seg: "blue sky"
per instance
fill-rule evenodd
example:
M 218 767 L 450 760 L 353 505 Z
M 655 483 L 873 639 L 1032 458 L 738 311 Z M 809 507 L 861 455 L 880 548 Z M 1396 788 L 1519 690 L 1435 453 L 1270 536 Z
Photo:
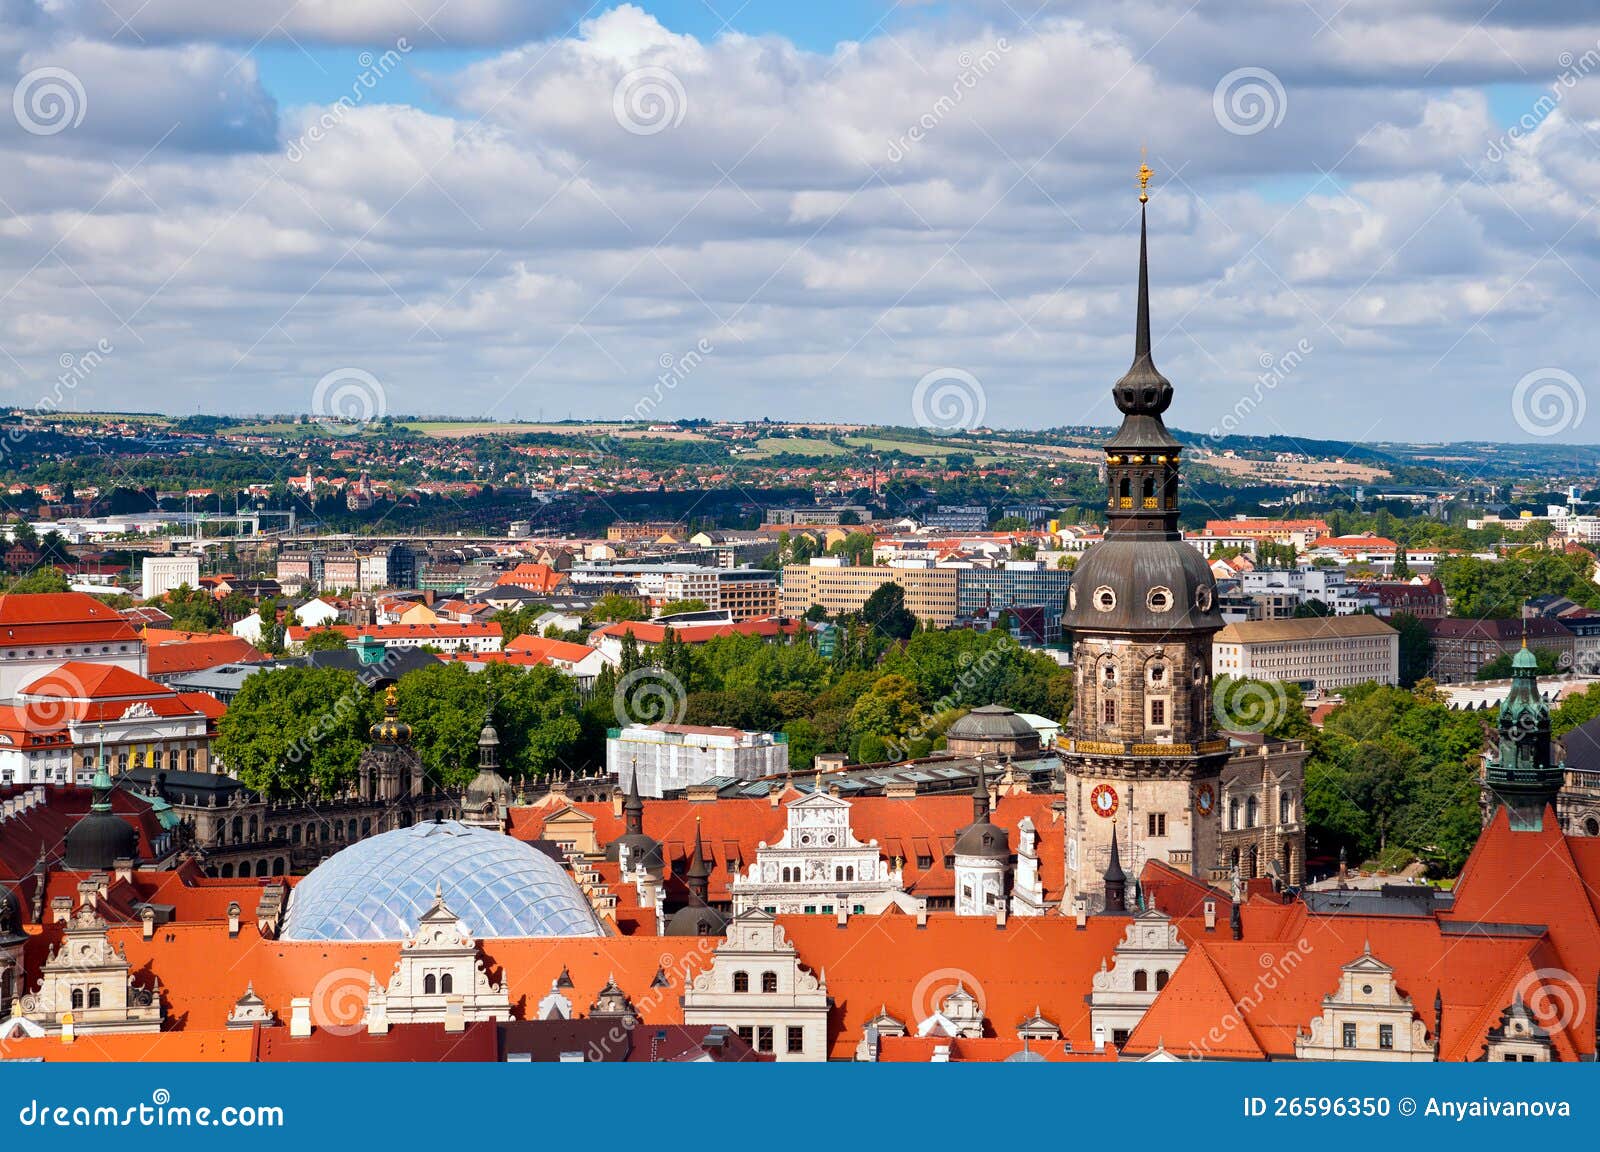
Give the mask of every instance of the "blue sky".
M 1136 208 L 1132 176 L 1144 145 L 1157 174 L 1150 206 L 1156 357 L 1178 388 L 1173 423 L 1190 429 L 1374 439 L 1588 439 L 1586 391 L 1599 377 L 1586 327 L 1600 296 L 1600 0 L 1476 9 L 1466 0 L 1206 1 L 968 0 L 892 5 L 883 0 L 602 0 L 451 0 L 420 26 L 415 0 L 221 5 L 194 0 L 11 1 L 0 9 L 0 74 L 13 114 L 0 133 L 0 387 L 10 404 L 218 411 L 316 410 L 339 394 L 386 412 L 448 415 L 719 416 L 925 422 L 929 378 L 966 387 L 970 419 L 1005 427 L 1110 422 L 1109 386 L 1128 362 Z M 395 72 L 360 90 L 362 52 L 383 53 L 403 36 L 414 46 Z M 61 369 L 102 348 L 93 373 Z

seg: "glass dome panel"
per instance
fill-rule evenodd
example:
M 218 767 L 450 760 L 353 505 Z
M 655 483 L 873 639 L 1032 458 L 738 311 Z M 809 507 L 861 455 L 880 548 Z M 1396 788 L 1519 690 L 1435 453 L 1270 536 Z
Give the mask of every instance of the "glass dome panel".
M 557 862 L 525 843 L 493 831 L 444 820 L 391 831 L 352 845 L 330 857 L 294 886 L 281 938 L 285 940 L 398 940 L 411 934 L 438 886 L 447 904 L 477 938 L 602 935 L 603 931 L 585 895 Z

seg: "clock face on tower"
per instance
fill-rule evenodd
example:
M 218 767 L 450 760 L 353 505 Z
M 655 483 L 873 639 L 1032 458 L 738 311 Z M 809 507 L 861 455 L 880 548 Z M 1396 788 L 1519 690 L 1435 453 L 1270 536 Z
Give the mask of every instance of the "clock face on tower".
M 1099 815 L 1106 818 L 1113 816 L 1116 812 L 1119 804 L 1118 794 L 1114 788 L 1107 784 L 1102 784 L 1095 787 L 1090 795 L 1090 804 L 1093 810 Z

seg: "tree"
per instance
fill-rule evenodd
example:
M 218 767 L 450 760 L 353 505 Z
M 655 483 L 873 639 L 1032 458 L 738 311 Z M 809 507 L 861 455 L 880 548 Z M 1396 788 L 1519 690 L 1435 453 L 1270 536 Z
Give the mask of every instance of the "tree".
M 1309 597 L 1297 605 L 1293 614 L 1295 618 L 1323 618 L 1332 616 L 1333 612 L 1325 602 L 1315 597 Z
M 1512 675 L 1514 654 L 1504 652 L 1493 660 L 1481 666 L 1476 677 L 1479 680 L 1507 679 Z M 1538 674 L 1542 676 L 1559 674 L 1563 669 L 1559 654 L 1549 649 L 1535 648 L 1533 650 L 1538 666 Z
M 1018 516 L 1004 516 L 994 522 L 991 527 L 991 531 L 1002 532 L 1027 531 L 1031 526 L 1025 517 Z
M 1395 561 L 1392 574 L 1396 580 L 1408 580 L 1413 575 L 1407 560 L 1405 545 L 1401 542 L 1397 544 Z
M 347 645 L 347 640 L 343 633 L 329 627 L 319 627 L 312 630 L 305 635 L 301 643 L 302 649 L 307 652 L 343 650 Z
M 13 593 L 33 594 L 40 593 L 61 593 L 69 591 L 70 583 L 65 575 L 59 568 L 49 566 L 36 569 L 18 577 L 10 583 L 7 591 Z
M 882 584 L 870 595 L 863 605 L 860 614 L 863 620 L 878 633 L 892 639 L 908 639 L 916 629 L 916 617 L 905 606 L 905 591 L 898 583 L 890 581 Z
M 223 622 L 221 612 L 214 597 L 204 589 L 195 589 L 184 584 L 151 601 L 166 611 L 172 618 L 172 628 L 182 631 L 207 632 L 220 628 Z
M 262 671 L 248 677 L 218 723 L 216 754 L 252 790 L 273 796 L 304 796 L 314 789 L 329 793 L 353 776 L 366 739 L 369 717 L 369 694 L 352 672 L 338 669 L 293 667 Z
M 407 674 L 399 680 L 397 693 L 401 719 L 411 725 L 413 743 L 431 775 L 448 785 L 459 786 L 469 782 L 478 770 L 477 744 L 486 716 L 491 716 L 500 741 L 501 774 L 509 778 L 544 776 L 555 765 L 569 762 L 581 734 L 576 691 L 570 679 L 552 668 L 494 664 L 475 674 L 461 663 L 442 663 Z
M 1410 688 L 1431 672 L 1433 660 L 1433 646 L 1432 637 L 1425 624 L 1412 613 L 1397 613 L 1389 621 L 1399 634 L 1399 681 L 1401 687 Z
M 658 616 L 666 616 L 683 613 L 709 612 L 709 606 L 704 600 L 696 598 L 670 602 L 662 606 L 657 613 Z
M 589 611 L 590 620 L 600 622 L 626 622 L 643 620 L 646 614 L 643 605 L 635 598 L 612 593 L 602 596 Z

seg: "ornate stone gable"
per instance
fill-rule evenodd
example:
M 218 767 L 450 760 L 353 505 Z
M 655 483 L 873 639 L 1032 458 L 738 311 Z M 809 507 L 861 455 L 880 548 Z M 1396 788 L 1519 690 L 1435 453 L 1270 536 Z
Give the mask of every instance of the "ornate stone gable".
M 391 1023 L 442 1022 L 449 1027 L 482 1020 L 511 1018 L 509 998 L 503 982 L 491 982 L 479 953 L 478 944 L 466 926 L 446 905 L 442 892 L 436 889 L 434 902 L 420 918 L 415 933 L 402 944 L 399 960 L 386 988 L 373 987 L 369 992 L 367 1022 L 370 1032 L 386 1032 Z
M 912 913 L 921 903 L 904 894 L 902 871 L 883 859 L 875 840 L 864 844 L 855 837 L 850 824 L 851 803 L 818 790 L 786 804 L 786 827 L 775 844 L 761 843 L 747 873 L 734 877 L 729 885 L 736 914 L 760 908 L 775 914 L 834 914 L 838 909 L 851 913 L 876 914 L 892 904 Z
M 685 1024 L 723 1024 L 733 1028 L 755 1048 L 782 1061 L 820 1061 L 826 1059 L 829 1000 L 825 979 L 803 968 L 797 950 L 772 915 L 758 908 L 735 917 L 729 924 L 725 940 L 717 948 L 709 968 L 697 975 L 683 997 Z
M 1092 1024 L 1097 1043 L 1108 1041 L 1119 1047 L 1133 1031 L 1188 954 L 1176 926 L 1166 915 L 1156 909 L 1147 909 L 1136 915 L 1126 928 L 1122 941 L 1115 947 L 1109 968 L 1102 960 L 1101 970 L 1093 976 L 1090 998 Z
M 42 967 L 38 992 L 22 998 L 20 1014 L 43 1028 L 46 1033 L 74 1035 L 97 1032 L 159 1032 L 164 1014 L 159 988 L 144 989 L 134 982 L 129 961 L 109 941 L 106 923 L 89 904 L 83 904 L 72 916 L 65 927 L 63 941 L 52 951 Z
M 1300 1059 L 1424 1062 L 1436 1059 L 1423 1021 L 1417 1017 L 1411 999 L 1397 986 L 1392 968 L 1373 955 L 1369 947 L 1356 959 L 1342 968 L 1338 988 L 1324 998 L 1322 1014 L 1310 1022 L 1309 1031 L 1296 1036 L 1295 1054 Z

